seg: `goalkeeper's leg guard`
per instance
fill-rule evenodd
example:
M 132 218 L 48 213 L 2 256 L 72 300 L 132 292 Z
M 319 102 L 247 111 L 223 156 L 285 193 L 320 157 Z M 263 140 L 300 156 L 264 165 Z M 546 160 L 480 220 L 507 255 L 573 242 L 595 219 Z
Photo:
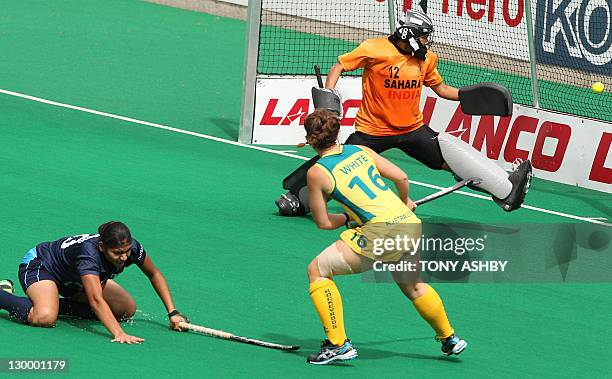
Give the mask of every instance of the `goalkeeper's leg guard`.
M 528 160 L 523 162 L 509 175 L 495 163 L 484 156 L 467 143 L 446 133 L 439 133 L 438 140 L 442 154 L 447 164 L 456 176 L 462 178 L 478 177 L 483 179 L 476 187 L 492 195 L 495 202 L 508 212 L 520 208 L 531 182 L 532 172 L 531 164 Z

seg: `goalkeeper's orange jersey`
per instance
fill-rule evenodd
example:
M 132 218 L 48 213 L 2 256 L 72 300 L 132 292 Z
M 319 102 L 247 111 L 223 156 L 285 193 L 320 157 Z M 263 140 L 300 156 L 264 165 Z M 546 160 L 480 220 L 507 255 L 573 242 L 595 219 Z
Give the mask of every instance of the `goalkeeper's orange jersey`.
M 442 83 L 442 79 L 437 69 L 438 56 L 431 51 L 427 51 L 426 61 L 400 53 L 394 45 L 386 38 L 367 39 L 351 52 L 339 56 L 338 60 L 345 71 L 352 71 L 360 68 L 364 68 L 362 80 L 362 104 L 356 116 L 355 126 L 357 130 L 370 135 L 385 136 L 403 134 L 423 126 L 423 116 L 419 107 L 421 93 L 423 85 L 430 87 Z

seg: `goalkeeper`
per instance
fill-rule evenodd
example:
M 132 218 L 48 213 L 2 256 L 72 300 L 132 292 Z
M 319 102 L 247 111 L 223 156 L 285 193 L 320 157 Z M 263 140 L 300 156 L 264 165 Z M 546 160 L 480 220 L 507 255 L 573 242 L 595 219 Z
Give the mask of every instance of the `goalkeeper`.
M 435 171 L 442 169 L 453 172 L 458 180 L 476 177 L 483 179 L 477 189 L 492 194 L 495 201 L 507 212 L 520 208 L 530 184 L 532 173 L 531 164 L 528 160 L 520 163 L 510 175 L 491 161 L 461 141 L 444 133 L 439 135 L 423 122 L 423 116 L 418 105 L 423 85 L 429 87 L 440 97 L 451 100 L 460 100 L 460 90 L 445 84 L 437 69 L 438 56 L 429 50 L 433 28 L 432 20 L 424 12 L 408 10 L 394 34 L 387 38 L 368 39 L 353 50 L 338 57 L 338 62 L 329 70 L 324 89 L 313 88 L 313 100 L 316 108 L 328 108 L 342 116 L 341 102 L 335 87 L 342 72 L 363 68 L 362 87 L 362 102 L 355 121 L 356 130 L 344 143 L 364 145 L 379 153 L 392 148 L 398 148 Z M 297 215 L 309 210 L 305 193 L 305 172 L 319 158 L 315 157 L 286 178 L 283 187 L 291 191 L 276 201 L 282 215 Z M 482 114 L 487 114 L 486 108 Z

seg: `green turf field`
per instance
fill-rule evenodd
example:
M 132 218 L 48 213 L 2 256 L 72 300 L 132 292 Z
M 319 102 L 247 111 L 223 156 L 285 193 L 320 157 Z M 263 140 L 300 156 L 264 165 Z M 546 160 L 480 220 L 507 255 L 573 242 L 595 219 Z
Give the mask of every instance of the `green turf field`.
M 143 345 L 131 346 L 110 343 L 110 336 L 99 323 L 65 319 L 52 329 L 31 328 L 12 322 L 0 311 L 0 358 L 69 358 L 69 377 L 311 377 L 317 375 L 380 377 L 606 377 L 612 367 L 606 341 L 610 332 L 611 284 L 436 284 L 455 329 L 471 344 L 460 358 L 442 358 L 431 331 L 393 285 L 365 283 L 358 277 L 337 278 L 343 297 L 347 330 L 360 354 L 359 360 L 330 368 L 305 365 L 305 355 L 318 349 L 323 334 L 308 295 L 306 266 L 315 255 L 337 237 L 337 232 L 320 232 L 308 218 L 280 218 L 272 201 L 280 194 L 280 180 L 301 162 L 297 159 L 0 94 L 0 156 L 0 204 L 2 211 L 0 278 L 16 279 L 18 261 L 33 244 L 66 235 L 94 232 L 99 224 L 110 219 L 124 220 L 169 281 L 177 307 L 197 323 L 251 337 L 302 345 L 298 353 L 284 353 L 197 335 L 168 331 L 164 308 L 143 275 L 133 267 L 117 279 L 135 297 L 139 309 L 133 321 L 124 325 L 126 332 L 147 339 Z M 0 88 L 52 100 L 233 140 L 238 134 L 242 82 L 244 22 L 133 1 L 56 0 L 3 2 L 0 17 Z M 525 209 L 507 214 L 486 200 L 452 194 L 420 208 L 419 215 L 426 222 L 458 221 L 479 223 L 580 222 L 562 216 Z M 535 179 L 527 204 L 570 215 L 612 218 L 610 195 Z M 407 171 L 414 180 L 442 186 L 453 184 L 447 174 L 430 171 L 401 154 L 390 152 L 387 156 Z M 432 189 L 413 185 L 413 199 L 432 193 Z

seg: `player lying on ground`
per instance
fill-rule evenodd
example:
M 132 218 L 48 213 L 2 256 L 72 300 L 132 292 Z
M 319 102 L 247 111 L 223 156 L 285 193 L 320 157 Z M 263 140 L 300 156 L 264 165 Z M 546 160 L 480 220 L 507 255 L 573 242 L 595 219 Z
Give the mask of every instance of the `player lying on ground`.
M 315 364 L 328 364 L 336 361 L 349 360 L 357 357 L 357 352 L 345 333 L 341 298 L 332 276 L 360 273 L 371 269 L 377 260 L 385 262 L 397 262 L 411 255 L 400 251 L 390 251 L 381 255 L 375 255 L 365 246 L 372 246 L 364 230 L 379 227 L 378 235 L 393 236 L 406 235 L 416 239 L 420 237 L 420 220 L 412 211 L 415 207 L 408 195 L 408 178 L 402 170 L 367 147 L 356 145 L 338 145 L 337 138 L 340 126 L 336 114 L 324 109 L 318 109 L 304 120 L 308 142 L 317 152 L 320 159 L 307 173 L 310 207 L 314 221 L 320 229 L 335 229 L 345 226 L 351 220 L 360 226 L 342 232 L 339 239 L 319 254 L 308 266 L 308 275 L 310 284 L 309 293 L 327 335 L 318 354 L 310 355 L 306 361 Z M 431 325 L 442 344 L 442 350 L 445 355 L 460 354 L 468 344 L 456 336 L 449 322 L 440 298 L 434 289 L 418 279 L 418 275 L 395 272 L 393 277 L 404 295 L 410 299 L 418 312 Z M 327 210 L 327 196 L 337 200 L 345 210 L 346 214 L 329 214 Z M 380 175 L 395 182 L 399 197 L 385 184 Z
M 440 97 L 451 100 L 461 100 L 462 106 L 482 103 L 482 96 L 490 100 L 479 114 L 502 114 L 494 103 L 488 87 L 483 85 L 474 90 L 466 87 L 461 90 L 445 84 L 437 68 L 438 57 L 434 52 L 428 51 L 433 31 L 433 22 L 424 12 L 408 10 L 394 34 L 387 38 L 368 39 L 352 51 L 338 57 L 338 62 L 330 70 L 323 89 L 313 88 L 313 101 L 316 108 L 328 108 L 343 116 L 342 103 L 335 87 L 342 72 L 363 68 L 362 85 L 362 101 L 355 120 L 356 131 L 348 137 L 345 143 L 363 145 L 379 153 L 396 147 L 433 170 L 449 170 L 459 178 L 479 177 L 483 179 L 478 189 L 488 192 L 504 210 L 511 211 L 521 206 L 530 183 L 532 169 L 529 160 L 520 163 L 510 175 L 497 166 L 491 174 L 492 181 L 482 171 L 483 166 L 491 168 L 488 158 L 471 148 L 466 150 L 463 142 L 454 138 L 446 138 L 447 144 L 441 144 L 435 131 L 425 124 L 419 106 L 422 86 L 428 86 Z M 299 193 L 305 185 L 305 172 L 316 160 L 316 156 L 285 179 L 283 187 L 291 191 L 276 202 L 282 215 L 296 215 L 308 210 L 307 195 Z M 511 113 L 511 105 L 506 111 Z
M 129 293 L 113 280 L 119 274 L 128 266 L 136 264 L 149 279 L 153 287 L 166 307 L 170 321 L 170 327 L 175 330 L 181 330 L 178 323 L 188 321 L 175 308 L 166 280 L 137 240 L 133 239 L 127 226 L 121 222 L 111 221 L 100 226 L 97 234 L 87 234 L 64 238 L 51 242 L 44 242 L 29 250 L 19 266 L 19 280 L 27 298 L 12 295 L 11 281 L 2 281 L 4 291 L 0 291 L 0 308 L 8 311 L 14 319 L 34 326 L 47 327 L 54 326 L 59 314 L 89 318 L 98 318 L 113 336 L 113 342 L 133 344 L 143 342 L 143 338 L 127 335 L 118 322 L 132 317 L 136 310 L 136 305 Z

